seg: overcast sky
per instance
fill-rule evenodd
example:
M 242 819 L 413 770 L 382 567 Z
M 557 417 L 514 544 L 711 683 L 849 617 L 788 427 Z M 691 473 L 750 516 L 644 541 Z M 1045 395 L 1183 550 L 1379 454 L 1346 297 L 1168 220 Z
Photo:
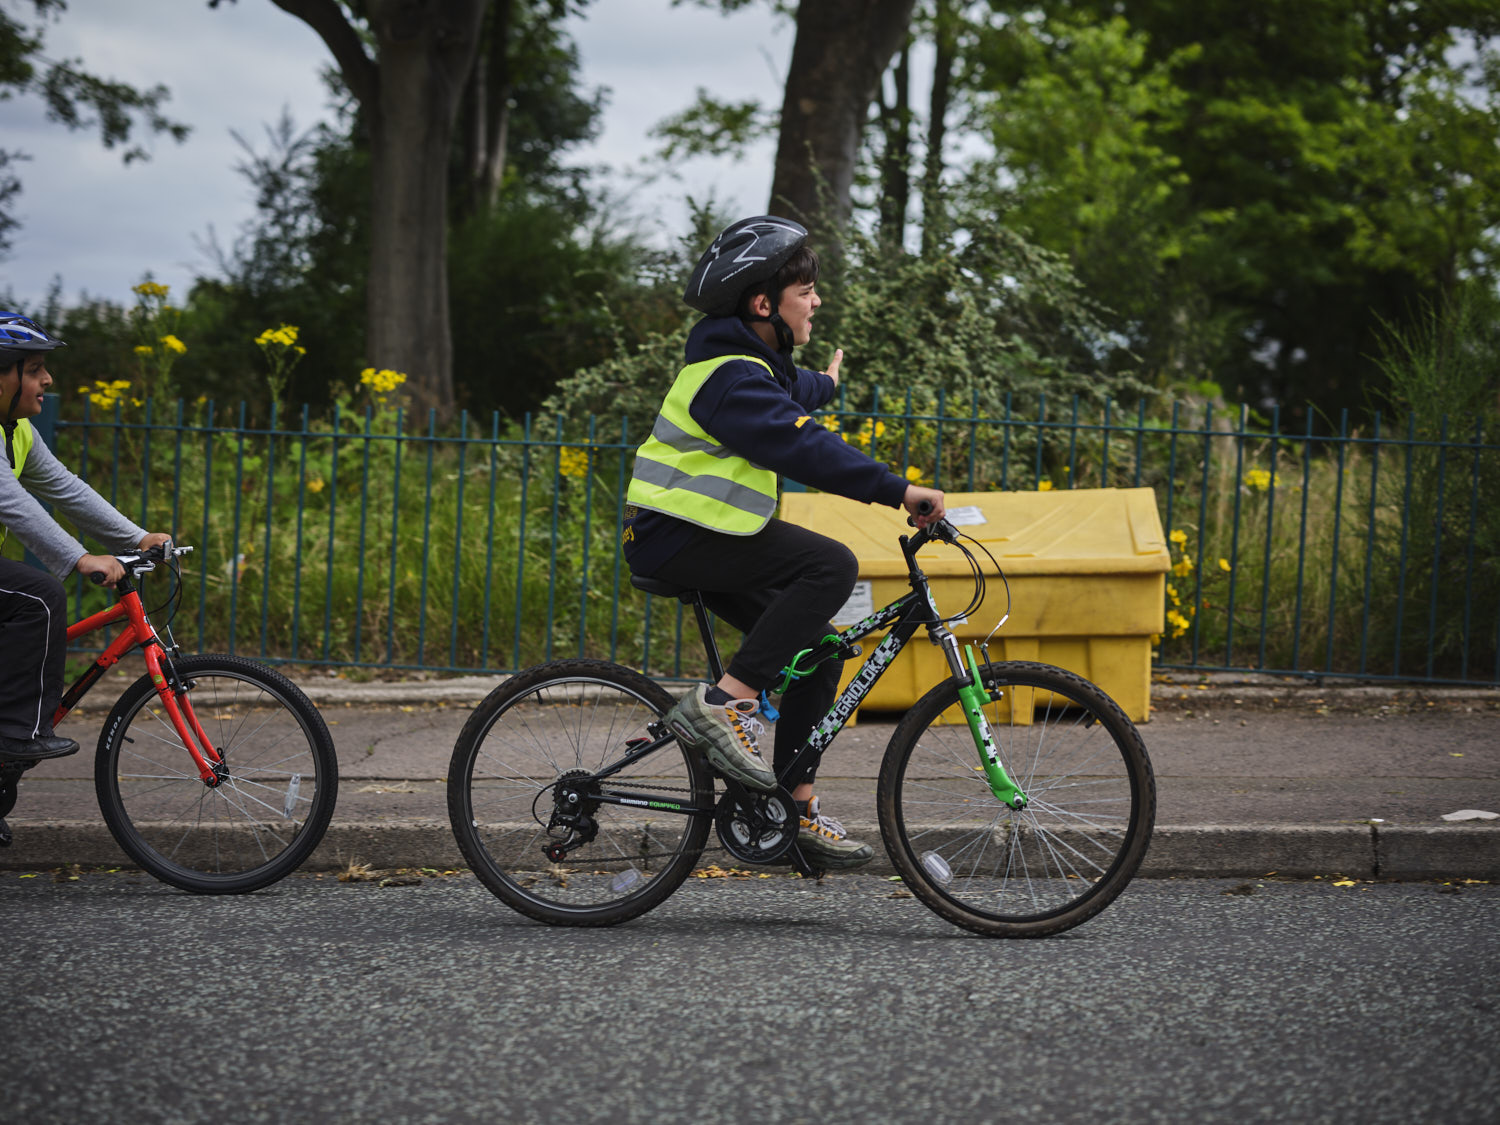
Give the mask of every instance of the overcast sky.
M 47 30 L 47 57 L 80 59 L 90 73 L 144 87 L 163 82 L 173 93 L 165 114 L 194 127 L 187 143 L 142 137 L 153 158 L 125 167 L 118 152 L 104 150 L 93 131 L 71 132 L 47 120 L 34 97 L 0 102 L 0 147 L 30 153 L 31 161 L 15 165 L 25 188 L 12 207 L 23 225 L 13 233 L 11 254 L 0 264 L 0 301 L 37 303 L 55 276 L 62 279 L 65 303 L 74 303 L 82 292 L 126 305 L 134 301 L 130 290 L 148 271 L 180 300 L 195 277 L 213 269 L 201 247 L 212 228 L 226 245 L 251 213 L 249 185 L 233 168 L 241 155 L 231 130 L 261 147 L 265 130 L 287 106 L 300 130 L 327 116 L 319 69 L 331 59 L 311 28 L 264 0 L 239 0 L 210 11 L 204 0 L 70 0 L 67 12 Z M 725 100 L 755 97 L 778 109 L 794 29 L 758 4 L 729 17 L 669 0 L 597 0 L 572 27 L 580 51 L 583 86 L 610 90 L 601 137 L 571 162 L 607 165 L 619 190 L 627 190 L 625 173 L 653 146 L 645 135 L 652 125 L 689 105 L 700 86 Z M 698 160 L 683 169 L 683 182 L 660 181 L 627 197 L 646 228 L 676 234 L 685 221 L 684 194 L 702 198 L 710 191 L 727 207 L 759 212 L 769 196 L 773 150 L 768 141 L 739 162 Z

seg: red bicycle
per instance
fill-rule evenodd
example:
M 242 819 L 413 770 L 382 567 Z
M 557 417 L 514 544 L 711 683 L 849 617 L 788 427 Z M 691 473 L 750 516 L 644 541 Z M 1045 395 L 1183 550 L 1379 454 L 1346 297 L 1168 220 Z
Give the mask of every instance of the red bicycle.
M 142 577 L 162 564 L 174 577 L 166 621 L 180 600 L 182 585 L 177 559 L 193 548 L 165 545 L 118 557 L 126 573 L 115 589 L 117 603 L 68 627 L 68 642 L 123 621 L 125 627 L 64 693 L 53 723 L 57 726 L 102 675 L 133 650 L 140 649 L 148 671 L 123 692 L 100 732 L 95 759 L 95 787 L 101 814 L 118 844 L 140 867 L 163 882 L 196 893 L 241 893 L 264 888 L 297 868 L 319 844 L 331 819 L 337 792 L 337 760 L 327 727 L 311 700 L 285 676 L 252 660 L 225 654 L 181 655 L 165 626 L 166 641 L 151 623 L 139 592 Z M 0 846 L 13 838 L 3 818 L 15 805 L 19 778 L 32 763 L 0 763 Z

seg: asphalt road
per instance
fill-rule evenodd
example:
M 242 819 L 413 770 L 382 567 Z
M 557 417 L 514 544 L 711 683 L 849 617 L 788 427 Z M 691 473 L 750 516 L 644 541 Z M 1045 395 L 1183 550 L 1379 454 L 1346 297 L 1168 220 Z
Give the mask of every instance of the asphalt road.
M 695 879 L 650 916 L 604 931 L 543 928 L 509 911 L 468 876 L 430 877 L 405 885 L 337 882 L 332 875 L 297 876 L 253 897 L 193 898 L 131 873 L 37 874 L 0 871 L 0 928 L 7 940 L 0 1105 L 8 1122 L 701 1122 L 1162 1122 L 1493 1122 L 1500 1099 L 1500 886 L 1212 880 L 1140 880 L 1102 916 L 1062 937 L 1033 942 L 986 940 L 949 927 L 888 880 L 870 876 Z

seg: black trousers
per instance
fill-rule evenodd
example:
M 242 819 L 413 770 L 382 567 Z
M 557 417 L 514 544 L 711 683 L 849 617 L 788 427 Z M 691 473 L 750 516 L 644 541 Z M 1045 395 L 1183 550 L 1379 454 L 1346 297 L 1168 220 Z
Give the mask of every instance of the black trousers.
M 799 526 L 773 519 L 755 536 L 735 536 L 698 528 L 690 542 L 650 576 L 702 591 L 709 610 L 745 633 L 744 643 L 726 665 L 726 673 L 759 690 L 775 686 L 783 669 L 798 652 L 815 646 L 834 628 L 828 621 L 846 602 L 858 577 L 858 560 L 844 544 Z M 808 676 L 794 682 L 783 696 L 776 726 L 773 765 L 779 776 L 836 697 L 842 663 L 830 660 Z M 815 765 L 801 776 L 784 779 L 789 789 L 812 780 Z
M 28 739 L 52 734 L 52 719 L 60 700 L 63 683 L 67 625 L 65 592 L 62 583 L 45 571 L 8 559 L 0 559 L 0 670 L 0 736 Z

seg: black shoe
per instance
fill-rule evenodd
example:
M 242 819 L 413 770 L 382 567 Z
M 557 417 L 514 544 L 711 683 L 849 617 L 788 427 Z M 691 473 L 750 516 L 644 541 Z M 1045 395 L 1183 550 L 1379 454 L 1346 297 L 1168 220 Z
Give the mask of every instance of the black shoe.
M 31 762 L 71 755 L 80 749 L 76 741 L 57 735 L 28 739 L 0 737 L 0 761 L 22 761 Z

